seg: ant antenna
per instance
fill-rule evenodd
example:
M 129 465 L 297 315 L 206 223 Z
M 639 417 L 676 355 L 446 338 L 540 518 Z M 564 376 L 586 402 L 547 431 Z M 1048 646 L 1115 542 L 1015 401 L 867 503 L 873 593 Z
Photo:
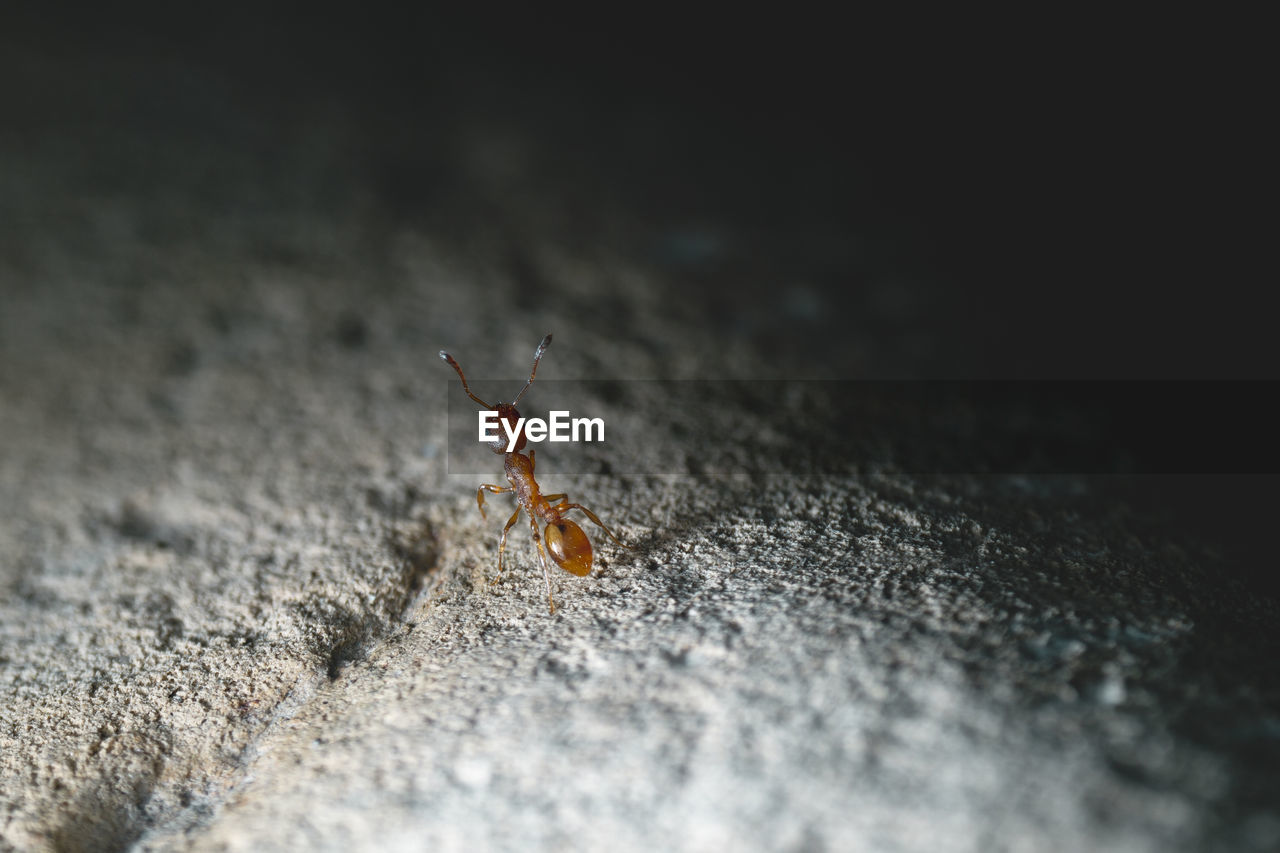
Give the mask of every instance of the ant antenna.
M 547 334 L 536 349 L 533 365 L 529 379 L 524 387 L 510 405 L 515 406 L 530 387 L 534 379 L 539 362 L 545 351 L 551 343 L 552 339 L 552 334 Z
M 470 391 L 467 381 L 460 366 L 452 356 L 442 349 L 439 353 L 439 357 L 450 365 L 457 373 L 461 380 L 464 391 L 474 402 L 487 409 L 495 408 L 479 398 Z M 541 356 L 541 351 L 549 341 L 550 335 L 539 349 L 538 355 Z M 536 369 L 536 359 L 535 361 L 535 371 Z

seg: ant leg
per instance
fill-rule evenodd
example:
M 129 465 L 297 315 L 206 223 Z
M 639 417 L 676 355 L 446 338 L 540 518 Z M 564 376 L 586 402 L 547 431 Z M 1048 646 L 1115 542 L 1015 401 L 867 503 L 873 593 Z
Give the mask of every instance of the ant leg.
M 567 512 L 568 510 L 575 509 L 581 510 L 590 520 L 604 531 L 615 543 L 624 548 L 633 549 L 634 546 L 627 545 L 623 542 L 590 510 L 579 504 L 562 502 L 554 508 L 560 512 Z
M 554 615 L 555 609 L 551 591 L 550 574 L 546 556 L 538 526 L 537 518 L 531 514 L 530 522 L 533 538 L 537 549 L 544 574 L 544 580 L 547 592 L 550 611 Z
M 514 526 L 518 519 L 521 511 L 520 507 L 517 508 L 504 527 L 499 551 L 498 570 L 497 574 L 490 583 L 491 585 L 496 584 L 502 575 L 504 554 L 509 530 Z
M 535 451 L 534 449 L 530 449 L 528 454 L 530 461 L 530 473 L 533 473 L 536 466 Z
M 491 484 L 482 484 L 477 491 L 477 503 L 483 518 L 488 518 L 484 508 L 484 493 L 487 492 L 497 494 L 506 493 L 514 490 L 510 487 L 502 487 Z
M 558 493 L 556 494 L 551 494 L 542 496 L 550 503 L 554 504 L 558 501 L 564 500 L 568 495 L 564 493 Z

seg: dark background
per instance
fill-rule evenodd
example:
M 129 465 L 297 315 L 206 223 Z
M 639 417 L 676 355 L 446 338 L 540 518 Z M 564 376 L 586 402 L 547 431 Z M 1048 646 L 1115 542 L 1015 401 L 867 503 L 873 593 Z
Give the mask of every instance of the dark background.
M 687 298 L 699 302 L 712 329 L 764 295 L 723 267 L 749 263 L 802 270 L 824 306 L 820 334 L 804 336 L 815 352 L 784 351 L 787 361 L 833 360 L 835 370 L 858 368 L 845 354 L 860 312 L 894 313 L 873 302 L 898 299 L 899 333 L 923 339 L 909 368 L 912 374 L 1009 378 L 1271 378 L 1268 314 L 1254 310 L 1265 279 L 1249 266 L 1262 226 L 1239 215 L 1265 196 L 1265 177 L 1250 156 L 1262 150 L 1261 113 L 1248 97 L 1261 62 L 1242 32 L 1173 19 L 957 17 L 905 20 L 807 15 L 731 16 L 688 10 L 555 18 L 533 11 L 350 10 L 321 4 L 263 9 L 228 5 L 197 12 L 158 6 L 125 12 L 94 7 L 5 11 L 5 132 L 23 139 L 76 138 L 100 181 L 148 181 L 119 140 L 132 138 L 142 152 L 196 137 L 226 156 L 284 161 L 301 156 L 294 133 L 322 114 L 378 208 L 398 217 L 501 225 L 511 198 L 463 199 L 450 129 L 470 120 L 537 141 L 540 168 L 564 188 L 564 220 L 547 224 L 567 239 L 606 239 L 592 230 L 602 207 L 623 208 L 641 239 L 626 248 L 658 263 L 681 264 Z M 909 296 L 868 295 L 885 276 L 915 285 Z M 794 347 L 795 337 L 780 329 L 772 343 Z M 350 200 L 312 195 L 315 206 Z
M 1249 263 L 1263 226 L 1241 214 L 1264 197 L 1265 176 L 1255 165 L 1264 110 L 1248 93 L 1264 69 L 1243 22 L 1075 16 L 828 17 L 791 7 L 758 17 L 681 9 L 550 17 L 538 11 L 359 10 L 315 4 L 295 7 L 8 9 L 0 15 L 2 169 L 16 182 L 24 171 L 60 164 L 57 179 L 31 178 L 42 197 L 0 200 L 0 248 L 20 271 L 32 230 L 63 228 L 74 243 L 78 197 L 116 193 L 192 198 L 197 204 L 149 223 L 160 242 L 175 217 L 364 217 L 376 223 L 416 223 L 443 238 L 492 252 L 520 285 L 495 300 L 495 311 L 545 310 L 545 285 L 527 247 L 545 239 L 592 254 L 607 251 L 659 272 L 656 298 L 701 323 L 708 337 L 765 352 L 777 376 L 830 378 L 1171 379 L 1272 379 L 1273 322 L 1259 291 L 1272 283 Z M 1158 517 L 1223 544 L 1250 583 L 1267 584 L 1273 478 L 1234 476 L 1136 482 L 1130 494 Z M 285 172 L 317 151 L 339 166 L 327 181 L 267 182 L 252 196 L 232 176 Z M 553 307 L 634 338 L 603 282 L 598 292 Z M 508 137 L 515 145 L 534 181 L 502 172 Z M 288 251 L 264 236 L 260 253 Z

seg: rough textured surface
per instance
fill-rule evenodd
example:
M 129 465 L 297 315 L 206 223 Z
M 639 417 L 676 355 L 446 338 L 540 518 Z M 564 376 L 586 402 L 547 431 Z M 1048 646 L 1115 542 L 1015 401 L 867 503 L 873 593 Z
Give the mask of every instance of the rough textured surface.
M 846 476 L 817 467 L 761 478 L 696 466 L 718 435 L 713 423 L 672 438 L 670 476 L 624 476 L 635 460 L 619 447 L 610 474 L 546 481 L 596 509 L 638 547 L 628 553 L 597 538 L 597 568 L 590 578 L 555 577 L 558 612 L 549 616 L 526 535 L 514 536 L 510 572 L 491 588 L 502 512 L 482 521 L 472 503 L 477 477 L 446 474 L 443 345 L 474 375 L 516 384 L 540 335 L 557 334 L 539 378 L 867 377 L 926 373 L 951 360 L 944 288 L 875 253 L 875 236 L 822 209 L 766 220 L 690 200 L 688 146 L 716 149 L 678 116 L 642 109 L 583 149 L 565 149 L 588 128 L 557 86 L 495 94 L 481 75 L 459 86 L 489 111 L 430 95 L 441 121 L 399 139 L 397 117 L 349 99 L 288 101 L 177 52 L 71 50 L 9 36 L 4 93 L 18 104 L 0 146 L 0 595 L 0 845 L 21 849 L 466 849 L 470 848 L 1264 850 L 1280 846 L 1280 705 L 1274 599 L 1239 586 L 1214 547 L 1161 527 L 1103 482 L 1087 478 Z M 817 197 L 833 176 L 801 168 L 756 184 L 772 205 Z M 724 412 L 756 421 L 761 446 L 786 454 L 786 411 Z M 704 179 L 732 184 L 777 153 L 766 149 Z

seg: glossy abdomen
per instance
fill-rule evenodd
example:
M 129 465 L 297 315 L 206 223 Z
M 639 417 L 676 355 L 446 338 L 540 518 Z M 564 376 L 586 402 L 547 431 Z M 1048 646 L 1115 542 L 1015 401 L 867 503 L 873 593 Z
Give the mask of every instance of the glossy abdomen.
M 544 537 L 547 549 L 555 563 L 561 568 L 577 576 L 587 576 L 592 568 L 593 555 L 591 543 L 580 527 L 574 522 L 561 519 L 547 524 Z

